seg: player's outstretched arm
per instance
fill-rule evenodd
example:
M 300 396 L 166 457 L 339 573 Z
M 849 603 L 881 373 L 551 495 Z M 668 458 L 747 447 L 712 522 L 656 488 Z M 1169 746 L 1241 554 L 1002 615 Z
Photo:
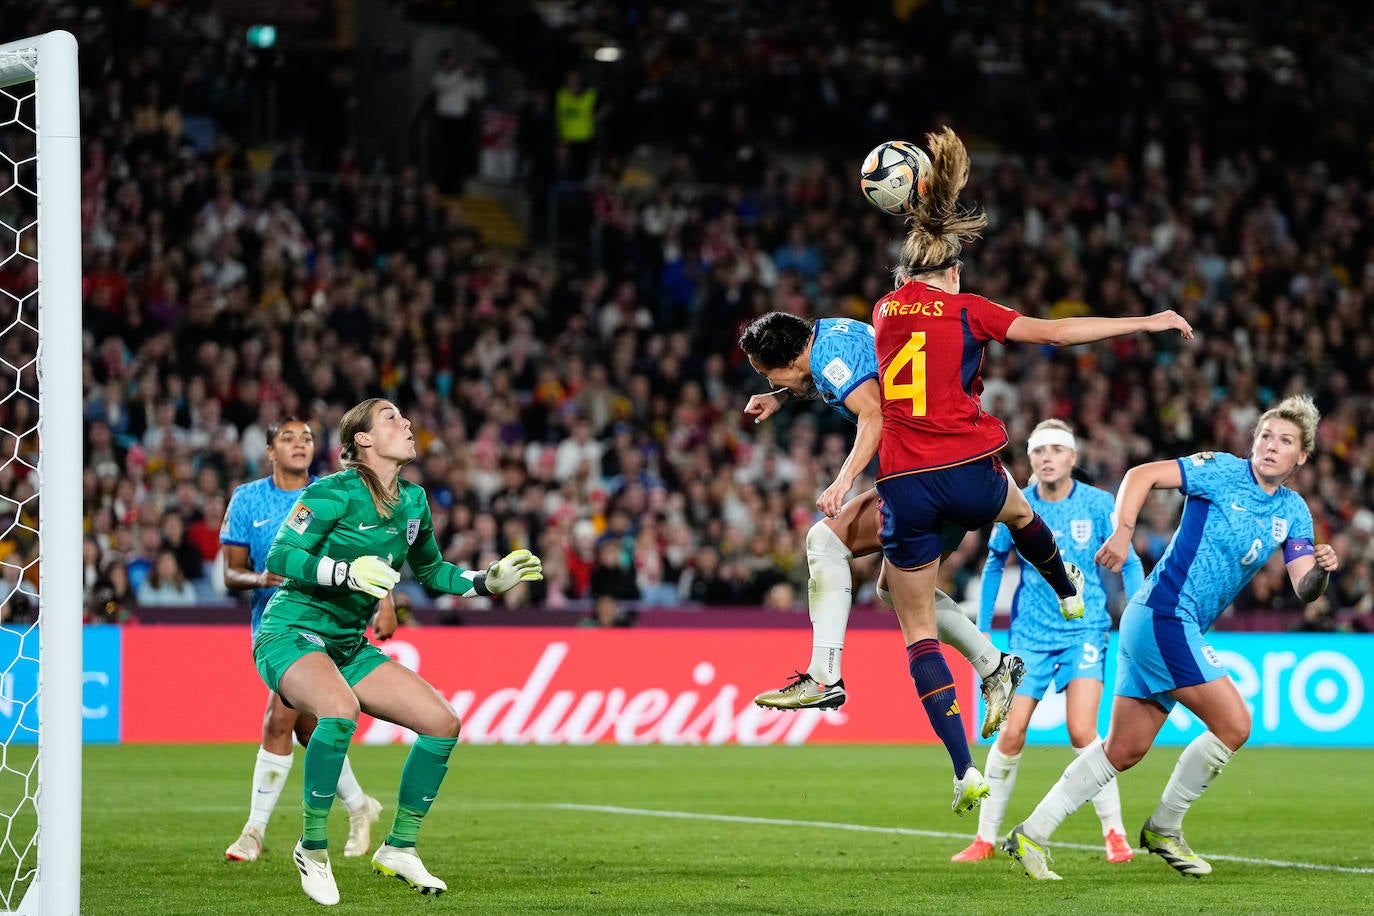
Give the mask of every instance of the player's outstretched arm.
M 1115 513 L 1115 527 L 1111 535 L 1095 555 L 1095 563 L 1120 573 L 1131 551 L 1131 543 L 1139 513 L 1152 489 L 1180 489 L 1183 484 L 1182 472 L 1174 459 L 1141 464 L 1128 470 L 1118 490 Z
M 542 560 L 527 549 L 517 549 L 489 565 L 485 571 L 468 570 L 444 560 L 435 540 L 429 514 L 426 510 L 421 521 L 420 532 L 407 555 L 407 560 L 416 578 L 430 588 L 462 597 L 491 595 L 504 593 L 520 583 L 542 579 Z
M 1090 343 L 1140 332 L 1155 333 L 1176 330 L 1186 339 L 1194 339 L 1192 326 L 1172 309 L 1146 316 L 1115 318 L 1093 317 L 1081 317 L 1058 319 L 1038 319 L 1022 315 L 1013 320 L 1006 333 L 1006 339 L 1023 343 L 1046 344 L 1061 347 Z

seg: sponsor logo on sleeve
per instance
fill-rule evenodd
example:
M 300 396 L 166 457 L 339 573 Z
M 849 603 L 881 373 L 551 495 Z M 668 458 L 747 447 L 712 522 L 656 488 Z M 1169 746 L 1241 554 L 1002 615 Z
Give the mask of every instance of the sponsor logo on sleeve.
M 833 385 L 837 388 L 841 388 L 854 375 L 852 370 L 841 358 L 837 357 L 829 362 L 822 371 L 822 375 Z
M 300 534 L 304 534 L 308 529 L 313 518 L 313 511 L 302 503 L 298 503 L 293 509 L 287 523 L 288 527 Z

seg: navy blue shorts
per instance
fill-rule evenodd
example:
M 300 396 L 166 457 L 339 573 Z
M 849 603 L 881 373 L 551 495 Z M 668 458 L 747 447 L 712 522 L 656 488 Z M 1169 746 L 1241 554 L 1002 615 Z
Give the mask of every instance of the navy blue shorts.
M 887 560 L 899 569 L 917 569 L 933 562 L 941 556 L 944 528 L 951 524 L 973 531 L 993 522 L 1002 511 L 1008 492 L 1008 481 L 1001 463 L 993 456 L 952 467 L 893 477 L 877 483 L 882 513 L 881 543 Z

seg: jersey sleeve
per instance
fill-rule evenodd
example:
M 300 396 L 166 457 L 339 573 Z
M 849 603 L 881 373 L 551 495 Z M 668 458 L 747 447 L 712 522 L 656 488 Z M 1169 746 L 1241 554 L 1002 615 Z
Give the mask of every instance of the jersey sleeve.
M 475 591 L 473 573 L 443 559 L 433 532 L 432 517 L 427 500 L 423 500 L 419 532 L 407 555 L 407 561 L 413 573 L 418 580 L 431 589 L 463 597 L 472 595 Z
M 1000 589 L 1007 558 L 1013 546 L 1009 530 L 1004 524 L 998 524 L 994 528 L 989 544 L 988 554 L 984 564 L 980 588 L 978 626 L 982 632 L 990 631 L 995 613 L 995 602 Z
M 818 337 L 812 353 L 812 375 L 817 387 L 828 390 L 832 396 L 829 401 L 842 404 L 855 389 L 868 379 L 877 377 L 877 362 L 874 336 L 870 326 L 856 322 L 836 322 Z
M 1292 501 L 1295 505 L 1290 513 L 1289 530 L 1283 545 L 1285 564 L 1303 555 L 1310 555 L 1314 552 L 1315 534 L 1310 510 L 1302 498 L 1295 495 Z
M 1204 451 L 1177 460 L 1181 472 L 1182 482 L 1181 491 L 1186 495 L 1195 496 L 1215 502 L 1228 485 L 1227 477 L 1228 465 L 1237 459 L 1233 456 Z
M 343 517 L 347 507 L 347 496 L 325 481 L 320 481 L 307 486 L 283 522 L 267 556 L 267 570 L 288 579 L 312 583 L 316 582 L 319 562 L 325 556 L 318 552 L 320 545 Z
M 251 520 L 243 485 L 235 488 L 231 496 L 220 531 L 220 544 L 249 547 L 250 543 Z
M 970 295 L 965 308 L 969 329 L 977 340 L 983 341 L 994 340 L 1001 343 L 1005 343 L 1007 331 L 1011 324 L 1020 314 L 1015 310 L 979 296 Z

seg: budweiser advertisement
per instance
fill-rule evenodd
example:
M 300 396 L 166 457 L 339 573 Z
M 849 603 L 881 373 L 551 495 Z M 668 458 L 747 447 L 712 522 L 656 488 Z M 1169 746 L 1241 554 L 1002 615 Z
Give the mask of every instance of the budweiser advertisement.
M 776 687 L 811 654 L 807 632 L 795 630 L 686 629 L 442 628 L 402 629 L 382 650 L 422 675 L 448 698 L 463 719 L 462 741 L 472 743 L 547 744 L 770 744 L 936 742 L 907 671 L 903 641 L 894 623 L 893 630 L 851 632 L 844 653 L 844 676 L 851 700 L 839 710 L 788 712 L 759 709 L 751 701 L 756 693 Z M 150 626 L 125 629 L 122 740 L 129 742 L 257 742 L 267 693 L 253 666 L 246 627 Z M 974 674 L 964 660 L 946 646 L 945 653 L 955 677 L 966 731 L 981 721 Z M 407 741 L 407 731 L 364 716 L 357 736 L 368 744 Z

